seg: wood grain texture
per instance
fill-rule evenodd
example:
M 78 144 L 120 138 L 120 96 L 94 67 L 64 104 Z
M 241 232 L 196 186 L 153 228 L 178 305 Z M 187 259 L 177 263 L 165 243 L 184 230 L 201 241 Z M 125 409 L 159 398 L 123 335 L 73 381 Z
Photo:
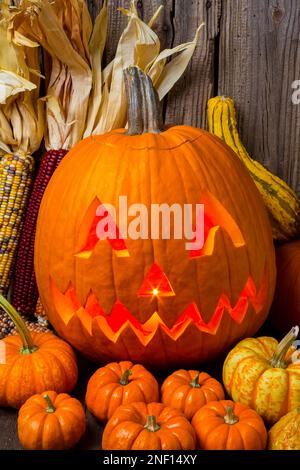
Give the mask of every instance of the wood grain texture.
M 232 96 L 237 103 L 238 123 L 243 141 L 253 158 L 262 162 L 272 171 L 284 179 L 300 194 L 300 105 L 296 106 L 292 104 L 292 82 L 300 77 L 300 2 L 296 0 L 223 0 L 220 31 L 219 80 L 218 93 Z
M 173 4 L 172 19 L 174 31 L 173 45 L 175 45 L 192 40 L 198 26 L 205 21 L 205 27 L 200 34 L 199 42 L 193 57 L 184 75 L 171 91 L 167 100 L 167 104 L 166 119 L 167 123 L 183 124 L 187 124 L 199 127 L 206 127 L 207 120 L 206 113 L 207 101 L 214 93 L 216 72 L 215 74 L 215 59 L 221 12 L 221 0 L 203 1 L 205 0 L 192 0 L 188 2 L 184 0 L 175 0 Z

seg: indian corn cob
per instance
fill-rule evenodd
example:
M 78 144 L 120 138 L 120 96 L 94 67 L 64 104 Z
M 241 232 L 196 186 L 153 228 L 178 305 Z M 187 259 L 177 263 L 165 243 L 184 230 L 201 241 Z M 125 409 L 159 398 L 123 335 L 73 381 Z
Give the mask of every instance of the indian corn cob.
M 0 282 L 0 293 L 5 296 L 7 295 L 11 279 L 11 269 L 16 253 L 16 249 L 22 227 L 24 217 L 24 213 L 27 203 L 33 177 L 34 161 L 32 156 L 23 154 L 5 154 L 1 160 L 0 199 L 0 271 L 1 275 Z
M 273 232 L 273 238 L 276 240 L 286 241 L 300 236 L 300 201 L 295 192 L 281 179 L 269 171 L 262 165 L 258 162 L 252 159 L 243 145 L 238 134 L 236 116 L 234 102 L 231 98 L 221 96 L 217 96 L 208 100 L 208 113 L 209 131 L 222 139 L 236 154 L 243 162 L 247 168 L 263 199 L 266 207 L 268 211 Z
M 34 244 L 37 218 L 40 205 L 44 192 L 53 173 L 67 152 L 66 150 L 50 150 L 43 156 L 39 170 L 33 186 L 27 209 L 24 223 L 18 248 L 17 258 L 14 273 L 14 282 L 12 298 L 12 303 L 17 310 L 23 315 L 27 316 L 34 313 L 38 297 L 38 292 L 35 278 L 34 267 Z

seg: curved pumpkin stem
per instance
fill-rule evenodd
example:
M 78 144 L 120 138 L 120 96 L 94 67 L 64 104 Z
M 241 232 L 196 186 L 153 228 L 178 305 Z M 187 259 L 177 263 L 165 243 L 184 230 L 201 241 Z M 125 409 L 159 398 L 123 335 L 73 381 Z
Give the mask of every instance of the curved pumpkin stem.
M 127 369 L 122 375 L 120 381 L 119 380 L 120 385 L 126 386 L 129 382 L 129 376 L 132 375 L 132 371 L 129 369 Z
M 194 378 L 190 383 L 190 386 L 194 388 L 200 388 L 199 380 L 200 372 L 197 372 L 196 376 Z
M 21 338 L 23 345 L 21 349 L 21 354 L 30 354 L 37 350 L 37 346 L 34 345 L 32 337 L 25 323 L 19 314 L 11 304 L 0 294 L 0 307 L 6 312 L 9 317 L 13 322 Z
M 270 361 L 271 366 L 277 368 L 286 368 L 287 366 L 285 359 L 286 354 L 293 343 L 296 339 L 299 333 L 299 327 L 295 325 L 290 331 L 282 340 L 278 345 Z
M 144 428 L 151 432 L 157 432 L 160 428 L 159 423 L 158 425 L 156 416 L 150 415 L 148 415 L 146 419 L 146 423 L 144 427 Z
M 239 418 L 234 414 L 233 407 L 231 406 L 227 406 L 225 407 L 226 411 L 226 415 L 224 416 L 224 420 L 226 424 L 233 425 L 239 422 Z
M 47 405 L 46 412 L 49 413 L 53 413 L 57 410 L 56 409 L 53 403 L 48 394 L 44 394 L 46 395 L 43 395 L 44 400 L 45 399 Z
M 151 78 L 140 69 L 137 67 L 129 67 L 123 71 L 128 103 L 128 135 L 139 135 L 147 133 L 152 133 L 157 134 L 161 132 L 163 128 L 162 110 L 158 95 L 153 85 Z

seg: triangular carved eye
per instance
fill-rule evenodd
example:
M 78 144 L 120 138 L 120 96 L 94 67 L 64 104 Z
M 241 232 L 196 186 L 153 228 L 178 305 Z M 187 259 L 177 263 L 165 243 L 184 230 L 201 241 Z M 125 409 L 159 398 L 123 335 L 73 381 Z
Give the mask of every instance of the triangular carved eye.
M 138 297 L 147 297 L 160 296 L 158 297 L 174 296 L 175 294 L 171 285 L 167 277 L 156 262 L 155 262 L 147 273 L 145 278 L 138 292 Z
M 202 248 L 198 250 L 190 250 L 189 255 L 190 258 L 196 258 L 207 255 L 212 255 L 214 250 L 216 233 L 221 228 L 226 231 L 226 232 L 231 239 L 235 247 L 240 247 L 245 245 L 245 240 L 236 222 L 226 209 L 209 191 L 204 191 L 201 197 L 201 202 L 204 206 L 204 244 Z M 195 232 L 202 229 L 202 227 L 196 227 Z
M 88 259 L 91 255 L 97 243 L 101 240 L 106 239 L 115 253 L 119 257 L 125 257 L 129 255 L 125 242 L 113 218 L 106 209 L 104 205 L 100 202 L 98 198 L 95 199 L 90 206 L 82 222 L 80 230 L 80 247 L 75 256 Z M 114 238 L 107 237 L 101 238 L 97 232 L 97 228 L 103 219 L 106 219 L 109 225 L 114 228 L 115 236 Z

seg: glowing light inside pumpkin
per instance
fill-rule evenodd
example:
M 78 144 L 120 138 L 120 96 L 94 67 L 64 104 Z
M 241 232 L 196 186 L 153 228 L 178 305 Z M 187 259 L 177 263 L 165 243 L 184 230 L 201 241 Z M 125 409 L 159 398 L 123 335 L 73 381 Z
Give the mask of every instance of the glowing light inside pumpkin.
M 146 346 L 152 339 L 159 328 L 170 338 L 175 341 L 191 326 L 195 327 L 204 333 L 215 335 L 221 326 L 222 320 L 225 313 L 231 317 L 232 321 L 241 324 L 250 308 L 255 314 L 259 314 L 265 304 L 268 293 L 268 283 L 267 270 L 263 274 L 259 289 L 256 286 L 252 278 L 248 278 L 234 306 L 226 294 L 221 294 L 209 322 L 204 321 L 203 314 L 199 310 L 195 302 L 191 302 L 170 328 L 155 311 L 145 323 L 141 323 L 118 299 L 109 314 L 103 311 L 95 294 L 91 291 L 84 306 L 82 305 L 76 295 L 75 289 L 70 285 L 65 293 L 61 293 L 51 278 L 51 285 L 53 303 L 62 320 L 66 325 L 71 321 L 79 321 L 90 335 L 95 327 L 112 342 L 116 342 L 121 334 L 125 329 L 130 328 L 142 344 Z
M 172 287 L 170 282 L 166 275 L 155 261 L 146 275 L 144 280 L 138 292 L 138 297 L 151 297 L 156 296 L 163 297 L 174 296 L 175 294 Z
M 215 243 L 215 235 L 221 227 L 226 232 L 231 239 L 235 247 L 240 247 L 245 245 L 245 241 L 241 232 L 238 226 L 232 217 L 222 204 L 209 192 L 206 191 L 201 194 L 201 204 L 204 204 L 204 227 L 195 227 L 194 232 L 197 234 L 200 230 L 204 229 L 204 246 L 199 250 L 192 250 L 188 253 L 190 258 L 198 258 L 202 256 L 209 256 L 213 254 Z M 199 238 L 199 234 L 195 236 L 194 241 Z
M 89 230 L 87 234 L 85 232 L 84 238 L 85 242 L 76 255 L 76 257 L 87 259 L 91 256 L 94 249 L 96 245 L 100 240 L 97 233 L 97 226 L 104 218 L 109 219 L 109 223 L 115 227 L 115 232 L 116 238 L 111 238 L 107 237 L 106 240 L 110 244 L 113 251 L 117 257 L 128 257 L 129 253 L 126 246 L 125 241 L 122 236 L 118 227 L 115 223 L 113 219 L 105 209 L 105 208 L 101 203 L 97 197 L 90 207 L 82 224 L 81 231 L 86 231 L 86 227 L 89 227 Z M 102 211 L 102 215 L 95 215 L 100 206 L 103 210 Z M 94 217 L 90 220 L 91 216 Z

